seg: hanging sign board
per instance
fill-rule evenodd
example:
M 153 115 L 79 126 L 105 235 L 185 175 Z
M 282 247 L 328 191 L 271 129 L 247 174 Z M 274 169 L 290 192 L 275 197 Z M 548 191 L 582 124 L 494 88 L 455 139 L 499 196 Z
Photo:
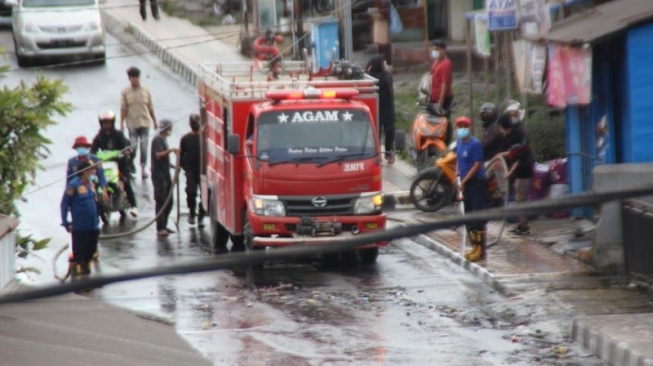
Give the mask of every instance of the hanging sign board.
M 486 6 L 488 17 L 488 28 L 490 31 L 509 30 L 517 28 L 517 0 L 486 0 Z

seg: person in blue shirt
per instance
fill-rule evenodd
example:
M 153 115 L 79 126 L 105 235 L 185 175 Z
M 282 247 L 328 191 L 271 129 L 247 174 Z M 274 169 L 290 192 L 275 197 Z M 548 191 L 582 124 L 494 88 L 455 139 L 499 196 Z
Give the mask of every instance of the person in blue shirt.
M 80 173 L 74 176 L 68 183 L 60 204 L 62 225 L 72 236 L 73 257 L 71 261 L 77 268 L 73 273 L 84 275 L 90 274 L 90 263 L 97 249 L 99 234 L 99 221 L 97 203 L 97 192 L 92 177 L 97 171 L 89 160 L 83 160 L 75 167 Z M 72 218 L 72 222 L 67 219 L 69 211 Z
M 488 187 L 485 175 L 483 148 L 481 142 L 470 134 L 471 121 L 469 117 L 462 116 L 457 118 L 455 122 L 456 132 L 458 138 L 456 147 L 457 161 L 457 168 L 456 175 L 461 178 L 458 190 L 462 193 L 465 211 L 470 212 L 486 209 L 488 206 L 487 195 Z M 465 258 L 473 262 L 486 259 L 486 223 L 474 223 L 466 226 L 472 246 L 472 250 L 465 254 Z
M 99 184 L 102 188 L 102 198 L 104 201 L 108 201 L 107 187 L 107 183 L 103 168 L 102 167 L 100 159 L 96 156 L 90 153 L 92 145 L 86 138 L 85 136 L 78 136 L 75 141 L 72 147 L 77 152 L 77 156 L 73 157 L 68 160 L 66 176 L 67 183 L 69 183 L 73 178 L 77 176 L 78 168 L 78 164 L 83 161 L 90 161 L 96 170 Z

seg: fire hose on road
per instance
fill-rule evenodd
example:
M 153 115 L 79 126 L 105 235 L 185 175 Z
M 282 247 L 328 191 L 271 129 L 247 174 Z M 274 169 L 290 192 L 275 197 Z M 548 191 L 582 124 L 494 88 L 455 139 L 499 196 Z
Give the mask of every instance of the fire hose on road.
M 152 225 L 165 211 L 165 207 L 170 204 L 176 190 L 177 193 L 177 215 L 176 226 L 179 230 L 178 222 L 179 223 L 180 210 L 179 193 L 178 189 L 174 188 L 178 186 L 180 167 L 180 160 L 177 156 L 174 173 L 172 181 L 172 186 L 164 204 L 162 209 L 150 220 L 142 226 L 129 231 L 113 234 L 105 234 L 99 236 L 99 240 L 107 240 L 130 236 L 143 231 Z M 64 283 L 69 278 L 72 273 L 72 264 L 69 264 L 67 273 L 62 277 L 58 275 L 57 266 L 57 260 L 65 250 L 69 247 L 69 243 L 65 243 L 55 254 L 53 258 L 53 271 L 55 278 Z M 99 268 L 97 251 L 93 259 L 94 265 L 96 270 Z

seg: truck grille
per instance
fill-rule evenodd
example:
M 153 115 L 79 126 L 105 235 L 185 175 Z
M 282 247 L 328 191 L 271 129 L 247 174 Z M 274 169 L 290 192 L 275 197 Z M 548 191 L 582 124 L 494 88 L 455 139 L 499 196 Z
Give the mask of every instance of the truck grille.
M 323 207 L 319 207 L 313 204 L 313 200 L 318 196 L 306 196 L 280 197 L 280 199 L 284 204 L 287 216 L 319 216 L 342 215 L 349 215 L 353 214 L 355 199 L 357 198 L 349 195 L 345 196 L 340 196 L 319 196 L 326 199 L 327 203 Z

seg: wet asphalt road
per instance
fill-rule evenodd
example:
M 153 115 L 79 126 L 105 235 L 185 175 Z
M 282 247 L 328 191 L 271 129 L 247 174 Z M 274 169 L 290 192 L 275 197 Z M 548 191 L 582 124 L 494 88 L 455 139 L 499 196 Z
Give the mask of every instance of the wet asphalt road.
M 505 299 L 467 272 L 434 252 L 405 239 L 396 242 L 381 251 L 377 265 L 368 267 L 345 263 L 329 270 L 310 258 L 300 263 L 272 263 L 253 272 L 253 283 L 247 280 L 242 271 L 229 270 L 182 276 L 168 276 L 107 286 L 89 293 L 91 298 L 123 306 L 171 324 L 199 351 L 218 365 L 340 365 L 344 364 L 431 365 L 522 365 L 545 364 L 560 359 L 560 354 L 552 350 L 551 344 L 564 344 L 563 315 L 550 315 L 537 299 Z M 152 89 L 157 117 L 169 117 L 176 122 L 171 142 L 176 142 L 187 129 L 187 115 L 197 109 L 196 92 L 167 72 L 156 59 L 148 56 L 128 56 L 134 50 L 120 45 L 117 39 L 109 37 L 109 59 L 106 66 L 80 66 L 42 70 L 49 78 L 62 78 L 71 89 L 65 99 L 74 104 L 73 112 L 47 131 L 53 155 L 43 162 L 44 170 L 37 174 L 38 185 L 32 188 L 19 207 L 22 214 L 20 230 L 37 238 L 52 237 L 51 246 L 19 265 L 38 267 L 41 274 L 21 274 L 23 281 L 39 284 L 55 284 L 51 261 L 56 251 L 70 239 L 60 224 L 59 202 L 64 186 L 65 162 L 73 153 L 71 142 L 81 133 L 92 139 L 98 129 L 96 114 L 103 109 L 119 110 L 118 99 L 120 90 L 127 85 L 125 70 L 134 64 L 143 70 L 142 83 Z M 189 226 L 182 217 L 178 233 L 162 240 L 156 237 L 154 228 L 150 227 L 131 237 L 100 241 L 101 272 L 112 273 L 154 267 L 178 261 L 217 255 L 209 245 L 209 230 Z M 135 180 L 141 214 L 138 219 L 121 223 L 115 218 L 105 233 L 126 232 L 140 227 L 154 216 L 151 181 Z M 14 86 L 20 79 L 33 80 L 39 73 L 17 69 L 14 56 L 8 56 L 11 69 L 3 83 Z M 0 31 L 0 41 L 11 51 L 11 32 Z M 58 273 L 65 271 L 66 261 L 63 255 L 57 262 Z M 541 328 L 528 328 L 537 319 L 547 319 Z M 398 215 L 409 222 L 414 212 Z M 186 211 L 183 191 L 181 213 Z M 171 215 L 171 222 L 176 218 L 176 208 Z

